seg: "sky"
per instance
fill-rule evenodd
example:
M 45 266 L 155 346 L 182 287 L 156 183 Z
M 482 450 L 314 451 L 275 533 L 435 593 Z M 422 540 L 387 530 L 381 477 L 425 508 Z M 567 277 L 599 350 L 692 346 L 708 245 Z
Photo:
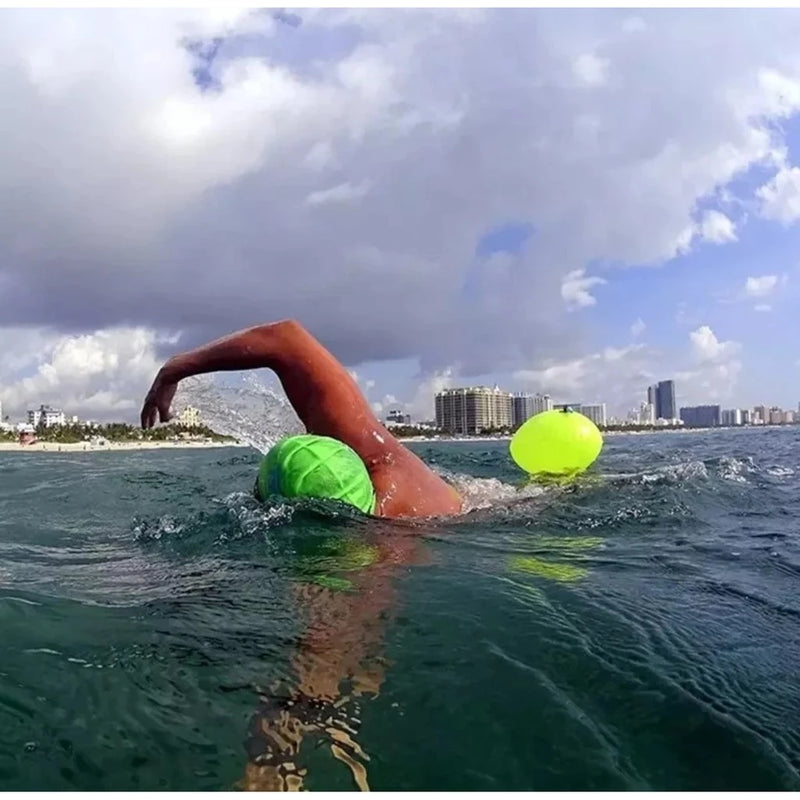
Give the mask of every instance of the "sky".
M 564 402 L 607 402 L 610 413 L 622 413 L 644 401 L 648 383 L 673 377 L 679 404 L 798 406 L 800 357 L 795 311 L 800 284 L 800 12 L 792 10 L 351 10 L 247 10 L 0 10 L 0 402 L 12 419 L 45 402 L 92 420 L 134 420 L 158 367 L 172 354 L 241 328 L 289 317 L 299 320 L 354 372 L 377 414 L 401 406 L 419 420 L 432 417 L 434 392 L 446 386 L 496 384 L 511 391 L 543 391 Z

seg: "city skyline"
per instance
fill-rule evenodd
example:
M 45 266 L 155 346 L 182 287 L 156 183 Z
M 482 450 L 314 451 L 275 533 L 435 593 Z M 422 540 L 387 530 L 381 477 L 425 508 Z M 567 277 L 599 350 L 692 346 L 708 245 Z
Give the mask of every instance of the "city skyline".
M 800 421 L 800 401 L 795 409 L 785 409 L 779 406 L 757 405 L 751 408 L 725 407 L 719 404 L 702 404 L 691 406 L 675 406 L 675 380 L 667 379 L 646 387 L 644 401 L 619 418 L 608 414 L 606 403 L 554 402 L 549 394 L 509 392 L 497 386 L 450 387 L 435 394 L 435 427 L 457 433 L 478 433 L 482 430 L 505 427 L 516 428 L 533 415 L 551 409 L 571 409 L 584 414 L 601 427 L 634 425 L 704 427 L 774 424 L 793 424 Z M 494 407 L 500 399 L 506 403 L 505 416 L 499 415 Z M 391 415 L 399 412 L 393 410 L 386 421 L 395 421 Z M 406 415 L 404 425 L 410 420 Z
M 709 426 L 760 423 L 780 424 L 800 421 L 800 400 L 794 409 L 774 404 L 758 404 L 748 407 L 721 404 L 673 405 L 677 414 L 672 417 L 659 417 L 651 400 L 658 398 L 659 389 L 667 392 L 670 397 L 675 398 L 675 380 L 667 379 L 645 387 L 643 393 L 646 399 L 637 406 L 630 407 L 621 414 L 610 413 L 605 402 L 586 403 L 553 398 L 550 394 L 535 392 L 509 392 L 496 385 L 492 387 L 484 386 L 447 387 L 433 396 L 434 413 L 430 416 L 414 417 L 408 413 L 406 405 L 395 402 L 384 408 L 374 408 L 376 415 L 385 422 L 401 425 L 431 423 L 440 419 L 436 406 L 437 396 L 441 395 L 480 391 L 495 395 L 505 396 L 508 400 L 507 418 L 496 420 L 496 427 L 514 427 L 534 414 L 546 410 L 569 407 L 588 415 L 597 425 L 634 424 L 651 425 L 660 420 L 684 421 L 684 411 L 716 414 Z M 78 415 L 66 415 L 62 408 L 43 404 L 30 408 L 13 420 L 5 413 L 0 399 L 0 426 L 9 429 L 24 424 L 36 427 L 40 418 L 50 419 L 54 424 L 95 424 L 95 420 L 80 419 Z M 183 424 L 198 424 L 199 412 L 190 405 L 182 404 L 176 413 L 176 419 Z M 105 422 L 131 422 L 127 419 L 112 419 Z

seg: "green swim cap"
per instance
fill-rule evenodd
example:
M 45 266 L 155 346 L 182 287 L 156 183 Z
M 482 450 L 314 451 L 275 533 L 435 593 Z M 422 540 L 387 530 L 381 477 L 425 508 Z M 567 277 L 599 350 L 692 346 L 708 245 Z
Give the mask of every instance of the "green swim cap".
M 263 499 L 270 495 L 279 495 L 290 498 L 305 497 L 332 499 L 349 504 L 367 514 L 373 513 L 376 503 L 375 491 L 367 469 L 360 457 L 352 448 L 333 438 L 309 434 L 288 437 L 272 447 L 262 461 L 257 481 L 257 494 Z

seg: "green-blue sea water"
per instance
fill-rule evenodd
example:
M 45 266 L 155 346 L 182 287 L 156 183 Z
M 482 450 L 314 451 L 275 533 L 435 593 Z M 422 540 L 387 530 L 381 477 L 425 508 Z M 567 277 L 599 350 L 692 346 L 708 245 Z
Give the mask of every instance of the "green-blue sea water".
M 293 659 L 303 641 L 307 612 L 295 588 L 319 572 L 354 584 L 391 590 L 391 605 L 380 612 L 375 658 L 384 666 L 380 693 L 359 699 L 356 741 L 364 751 L 369 786 L 376 790 L 757 790 L 800 789 L 800 461 L 796 428 L 610 437 L 594 469 L 574 486 L 516 491 L 519 475 L 508 458 L 506 442 L 412 444 L 417 453 L 464 488 L 475 510 L 458 520 L 410 525 L 358 519 L 316 508 L 258 504 L 250 494 L 259 457 L 255 450 L 226 449 L 85 453 L 0 453 L 0 790 L 212 790 L 233 788 L 246 772 L 248 731 L 261 694 L 295 680 Z M 299 756 L 307 789 L 353 789 L 354 777 L 322 733 L 304 739 Z M 393 542 L 416 555 L 407 562 L 356 567 L 330 559 L 330 543 Z

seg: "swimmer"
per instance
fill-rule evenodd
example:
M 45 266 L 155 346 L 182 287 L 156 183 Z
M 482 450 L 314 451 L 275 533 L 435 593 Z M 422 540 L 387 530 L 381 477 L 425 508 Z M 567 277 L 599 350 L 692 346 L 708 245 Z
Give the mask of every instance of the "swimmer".
M 339 440 L 354 450 L 365 464 L 375 491 L 374 515 L 389 518 L 419 518 L 454 515 L 461 512 L 463 501 L 456 490 L 437 475 L 418 457 L 405 447 L 378 421 L 351 375 L 334 356 L 299 323 L 293 320 L 285 320 L 243 330 L 169 359 L 159 371 L 145 399 L 141 414 L 141 426 L 146 429 L 171 419 L 170 409 L 179 381 L 192 376 L 213 372 L 270 368 L 276 373 L 292 406 L 309 433 Z

